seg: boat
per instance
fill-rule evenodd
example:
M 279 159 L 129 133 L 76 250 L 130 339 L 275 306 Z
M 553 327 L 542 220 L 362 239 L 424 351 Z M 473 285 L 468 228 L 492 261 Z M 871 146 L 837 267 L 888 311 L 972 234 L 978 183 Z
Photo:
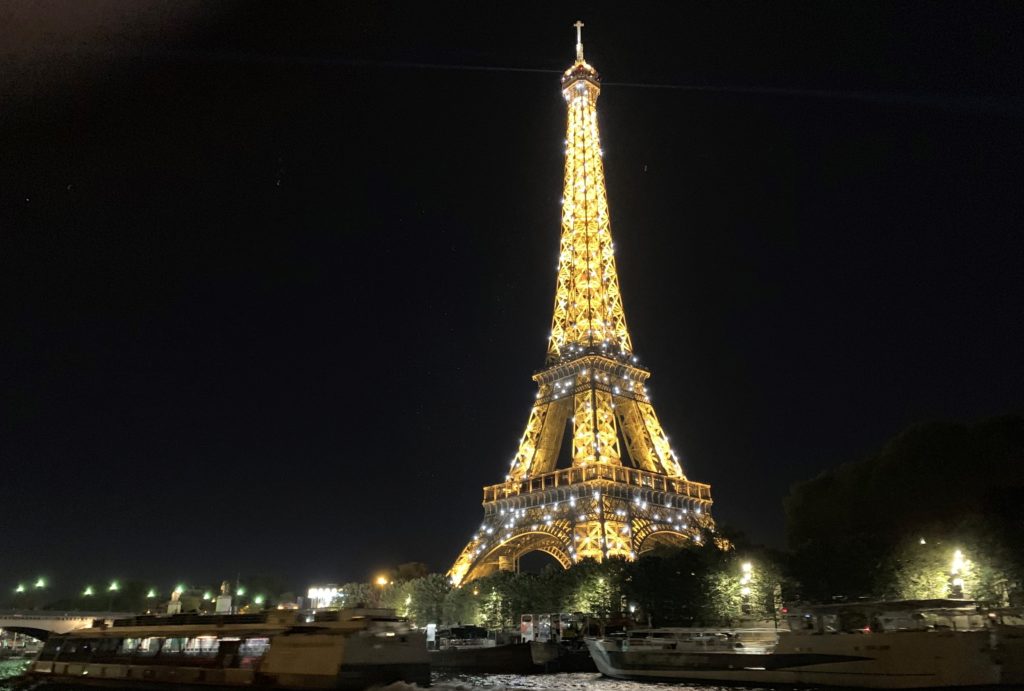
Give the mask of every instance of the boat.
M 432 669 L 445 673 L 498 673 L 527 674 L 542 671 L 533 660 L 530 642 L 500 642 L 495 638 L 490 636 L 486 628 L 475 626 L 456 626 L 439 631 L 436 637 L 439 646 L 429 653 L 430 665 Z
M 941 600 L 843 604 L 812 607 L 788 613 L 782 627 L 724 628 L 666 628 L 636 629 L 619 636 L 587 639 L 587 645 L 600 672 L 609 677 L 632 680 L 711 682 L 750 685 L 800 685 L 903 689 L 1024 684 L 1024 627 L 999 625 L 979 612 L 974 602 Z
M 436 635 L 437 648 L 430 651 L 430 667 L 443 674 L 491 673 L 498 674 L 528 674 L 566 672 L 589 672 L 597 671 L 585 646 L 550 640 L 523 640 L 522 636 L 498 636 L 479 626 L 457 626 L 438 631 Z
M 429 686 L 430 676 L 425 637 L 388 609 L 355 608 L 314 612 L 274 611 L 251 614 L 225 615 L 182 614 L 133 617 L 50 637 L 26 671 L 25 680 L 34 687 L 100 686 L 138 689 L 258 687 L 268 689 L 359 689 L 398 681 Z

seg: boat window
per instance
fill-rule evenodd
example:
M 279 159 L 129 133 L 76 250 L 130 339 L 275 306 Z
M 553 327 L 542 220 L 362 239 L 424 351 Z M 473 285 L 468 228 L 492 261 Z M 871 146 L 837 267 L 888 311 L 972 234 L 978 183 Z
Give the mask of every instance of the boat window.
M 122 642 L 120 638 L 102 638 L 95 641 L 94 651 L 92 658 L 93 661 L 108 661 L 114 658 L 119 652 Z
M 106 653 L 116 653 L 120 648 L 123 640 L 119 638 L 103 638 L 98 641 L 96 645 L 96 651 Z
M 48 639 L 45 643 L 39 655 L 38 659 L 41 661 L 51 661 L 55 659 L 61 648 L 62 643 L 67 639 L 55 636 Z
M 68 639 L 62 647 L 57 659 L 61 661 L 80 661 L 87 660 L 91 657 L 93 649 L 94 641 L 90 639 Z
M 135 656 L 146 657 L 153 657 L 159 652 L 163 638 L 161 637 L 149 637 L 141 640 L 135 652 Z
M 137 638 L 126 638 L 121 641 L 120 647 L 117 651 L 119 655 L 129 655 L 133 654 L 138 646 L 141 639 Z
M 160 652 L 161 655 L 173 655 L 182 653 L 184 650 L 188 639 L 184 637 L 171 637 L 166 639 L 161 647 Z
M 263 637 L 245 639 L 239 649 L 239 667 L 244 668 L 251 668 L 259 661 L 269 648 L 269 638 Z
M 219 640 L 214 636 L 199 636 L 188 640 L 185 650 L 186 654 L 194 656 L 206 656 L 215 657 L 219 647 Z

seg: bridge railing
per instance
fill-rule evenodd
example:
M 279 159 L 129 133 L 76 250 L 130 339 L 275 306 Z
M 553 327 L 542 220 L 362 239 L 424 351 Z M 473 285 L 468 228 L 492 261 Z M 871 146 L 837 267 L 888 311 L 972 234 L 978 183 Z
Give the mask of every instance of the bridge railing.
M 117 619 L 135 616 L 133 613 L 117 612 L 75 611 L 22 610 L 0 610 L 0 619 L 37 620 L 66 620 L 89 619 Z

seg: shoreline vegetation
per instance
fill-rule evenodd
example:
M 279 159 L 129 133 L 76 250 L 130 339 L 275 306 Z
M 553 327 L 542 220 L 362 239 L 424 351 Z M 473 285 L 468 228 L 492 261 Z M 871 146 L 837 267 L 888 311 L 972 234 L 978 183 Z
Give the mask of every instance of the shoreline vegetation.
M 580 612 L 607 623 L 710 626 L 776 620 L 786 603 L 892 599 L 967 598 L 993 606 L 1024 606 L 1024 416 L 1008 415 L 971 424 L 929 423 L 908 428 L 865 459 L 839 466 L 792 488 L 785 500 L 788 551 L 776 550 L 750 543 L 740 532 L 723 527 L 696 545 L 676 548 L 658 547 L 632 562 L 584 560 L 565 570 L 553 563 L 536 573 L 500 572 L 453 589 L 447 577 L 419 563 L 403 564 L 371 581 L 340 585 L 333 606 L 376 605 L 393 608 L 417 625 L 479 625 L 494 630 L 515 630 L 523 613 Z M 74 610 L 165 611 L 166 594 L 160 597 L 149 583 L 130 581 L 107 588 L 87 588 L 79 597 L 48 601 L 45 590 L 27 587 L 7 597 L 3 607 Z M 230 585 L 241 612 L 290 605 L 300 599 L 279 579 L 254 577 Z M 205 587 L 178 587 L 183 611 L 212 611 L 219 584 Z

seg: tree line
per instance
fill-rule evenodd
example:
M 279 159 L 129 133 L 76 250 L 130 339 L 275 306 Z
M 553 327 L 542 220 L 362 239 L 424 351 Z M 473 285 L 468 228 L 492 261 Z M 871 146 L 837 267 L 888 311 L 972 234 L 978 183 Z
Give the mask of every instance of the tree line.
M 477 624 L 496 629 L 517 627 L 521 613 L 583 612 L 603 621 L 622 620 L 659 625 L 713 625 L 777 618 L 784 603 L 845 600 L 965 597 L 993 605 L 1024 605 L 1024 416 L 1004 416 L 972 424 L 932 423 L 909 428 L 864 459 L 835 468 L 793 487 L 785 499 L 788 551 L 777 551 L 749 543 L 742 534 L 724 528 L 685 548 L 658 547 L 633 562 L 584 560 L 565 570 L 554 564 L 537 573 L 499 572 L 455 589 L 444 574 L 430 573 L 422 563 L 403 564 L 381 583 L 349 583 L 341 586 L 337 606 L 389 606 L 418 624 Z M 98 591 L 48 603 L 45 592 L 29 589 L 8 598 L 7 606 L 128 611 L 161 611 L 148 585 L 133 580 L 112 591 Z M 248 611 L 295 602 L 298 598 L 278 578 L 250 578 L 243 596 L 236 594 L 235 604 Z M 204 588 L 191 587 L 182 595 L 183 610 L 212 611 L 218 583 Z

